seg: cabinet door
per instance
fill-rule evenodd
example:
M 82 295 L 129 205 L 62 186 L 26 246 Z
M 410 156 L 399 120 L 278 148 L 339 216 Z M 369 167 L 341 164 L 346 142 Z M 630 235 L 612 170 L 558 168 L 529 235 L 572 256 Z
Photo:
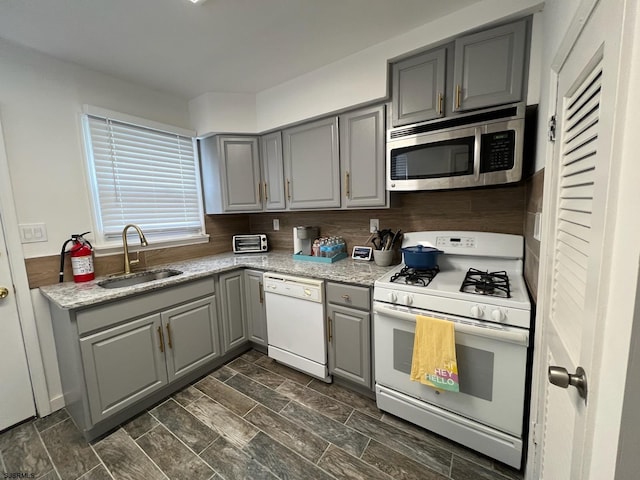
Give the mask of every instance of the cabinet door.
M 223 208 L 225 212 L 244 211 L 262 211 L 262 204 L 260 196 L 260 169 L 257 137 L 236 137 L 218 136 L 221 168 Z
M 336 116 L 326 119 L 308 123 L 292 128 L 283 131 L 285 177 L 288 207 L 292 209 L 335 208 L 340 206 L 340 180 L 338 138 L 338 120 Z
M 347 113 L 340 116 L 340 159 L 343 183 L 343 208 L 386 206 L 387 197 L 385 186 L 385 109 L 383 105 Z
M 245 270 L 245 292 L 247 319 L 249 340 L 266 347 L 268 345 L 267 338 L 267 329 L 266 312 L 264 300 L 263 277 L 263 273 L 258 271 Z
M 223 353 L 248 341 L 248 334 L 246 312 L 244 300 L 243 271 L 235 271 L 219 275 L 219 286 L 223 333 Z
M 526 51 L 526 19 L 518 22 L 459 38 L 455 42 L 453 109 L 455 111 L 474 109 L 520 101 L 522 98 Z
M 262 198 L 265 210 L 284 210 L 286 206 L 285 202 L 284 175 L 282 144 L 282 137 L 281 132 L 276 132 L 261 137 L 261 155 L 262 177 Z
M 371 374 L 370 329 L 370 316 L 369 312 L 329 304 L 327 310 L 330 324 L 329 353 L 329 373 L 347 379 L 370 389 L 372 385 Z
M 444 115 L 445 78 L 447 48 L 443 47 L 396 63 L 392 67 L 392 123 L 394 127 L 441 117 Z
M 167 377 L 160 314 L 157 314 L 129 322 L 80 339 L 80 346 L 92 420 L 94 424 L 125 408 L 167 384 Z
M 215 301 L 215 296 L 211 296 L 172 309 L 161 313 L 162 324 L 164 329 L 168 378 L 171 381 L 195 369 L 220 355 L 219 338 Z

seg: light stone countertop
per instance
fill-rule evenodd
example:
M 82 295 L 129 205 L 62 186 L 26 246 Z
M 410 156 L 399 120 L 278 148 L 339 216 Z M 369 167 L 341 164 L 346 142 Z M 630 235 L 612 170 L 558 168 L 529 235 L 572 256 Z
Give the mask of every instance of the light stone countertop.
M 81 283 L 68 282 L 39 287 L 41 293 L 51 302 L 64 309 L 77 309 L 124 298 L 129 296 L 148 292 L 240 268 L 247 268 L 354 284 L 364 286 L 372 286 L 375 280 L 394 267 L 379 267 L 372 261 L 359 261 L 348 258 L 332 263 L 323 263 L 301 260 L 294 260 L 292 254 L 272 252 L 263 254 L 239 254 L 227 253 L 150 267 L 146 270 L 172 269 L 183 271 L 180 275 L 148 282 L 128 287 L 114 288 L 99 287 L 98 282 L 110 277 L 99 277 L 92 281 Z

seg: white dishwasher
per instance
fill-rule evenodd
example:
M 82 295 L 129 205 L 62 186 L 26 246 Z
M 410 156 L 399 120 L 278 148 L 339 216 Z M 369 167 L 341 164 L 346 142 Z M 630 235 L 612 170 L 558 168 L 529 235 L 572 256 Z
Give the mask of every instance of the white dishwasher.
M 275 360 L 330 383 L 332 377 L 328 374 L 327 361 L 327 346 L 325 330 L 324 281 L 297 277 L 267 271 L 263 277 L 266 307 L 268 342 L 268 355 Z

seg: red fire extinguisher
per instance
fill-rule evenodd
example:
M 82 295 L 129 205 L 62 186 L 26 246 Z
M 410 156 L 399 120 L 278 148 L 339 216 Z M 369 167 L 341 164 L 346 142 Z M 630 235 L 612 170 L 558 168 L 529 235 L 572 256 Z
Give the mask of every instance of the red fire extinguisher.
M 77 283 L 89 281 L 95 279 L 93 256 L 93 247 L 83 236 L 91 232 L 86 232 L 81 234 L 73 234 L 70 239 L 66 240 L 62 247 L 61 255 L 59 281 L 63 283 L 64 267 L 64 257 L 65 253 L 69 253 L 71 259 L 74 281 Z M 68 252 L 66 248 L 69 243 L 72 243 L 71 247 Z

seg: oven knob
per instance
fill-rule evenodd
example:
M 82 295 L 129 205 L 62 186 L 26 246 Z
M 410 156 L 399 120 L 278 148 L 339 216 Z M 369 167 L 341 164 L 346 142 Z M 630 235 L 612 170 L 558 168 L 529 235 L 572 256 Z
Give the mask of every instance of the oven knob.
M 412 305 L 413 301 L 413 296 L 409 295 L 405 295 L 404 298 L 404 303 L 407 305 Z
M 491 314 L 492 318 L 495 322 L 500 322 L 504 320 L 505 319 L 505 315 L 503 311 L 499 309 L 494 309 Z
M 389 301 L 393 303 L 395 303 L 397 300 L 397 296 L 395 292 L 389 292 L 388 297 Z
M 484 308 L 478 305 L 473 305 L 471 308 L 471 316 L 475 318 L 479 318 L 483 317 L 484 313 Z

